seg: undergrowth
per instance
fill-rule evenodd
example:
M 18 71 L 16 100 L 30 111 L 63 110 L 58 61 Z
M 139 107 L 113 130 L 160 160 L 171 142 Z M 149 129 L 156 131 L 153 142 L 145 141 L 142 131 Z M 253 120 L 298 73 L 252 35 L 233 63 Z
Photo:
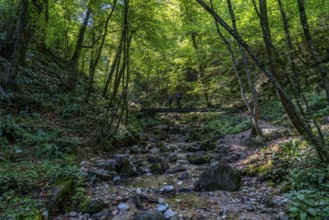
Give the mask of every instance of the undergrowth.
M 192 123 L 195 127 L 192 128 L 189 138 L 189 140 L 201 140 L 199 141 L 208 140 L 215 140 L 223 137 L 229 134 L 235 134 L 247 130 L 251 128 L 251 121 L 249 118 L 241 116 L 237 116 L 231 113 L 205 113 L 201 114 L 192 114 L 186 117 L 184 123 Z

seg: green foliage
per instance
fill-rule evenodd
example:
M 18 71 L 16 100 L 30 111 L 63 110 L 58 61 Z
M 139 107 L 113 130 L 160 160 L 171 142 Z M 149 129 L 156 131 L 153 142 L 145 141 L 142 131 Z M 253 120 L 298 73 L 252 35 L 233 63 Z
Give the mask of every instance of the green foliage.
M 288 127 L 291 127 L 291 125 L 286 114 L 285 113 L 283 108 L 280 102 L 277 98 L 275 98 L 268 101 L 260 103 L 260 107 L 261 117 L 267 121 L 272 123 L 275 124 Z
M 291 201 L 288 207 L 289 217 L 293 219 L 298 219 L 302 220 L 307 219 L 320 219 L 318 220 L 324 219 L 329 216 L 329 196 L 328 192 L 321 191 L 315 190 L 301 190 L 299 191 L 293 191 L 289 193 L 285 194 Z
M 215 140 L 220 138 L 225 135 L 238 133 L 247 130 L 251 128 L 251 122 L 249 118 L 241 116 L 240 117 L 230 113 L 222 114 L 215 113 L 215 114 L 209 113 L 211 114 L 204 114 L 204 116 L 197 115 L 193 115 L 193 114 L 186 119 L 185 120 L 194 122 L 194 124 L 198 124 L 201 126 L 192 129 L 189 139 L 192 140 Z
M 75 165 L 75 159 L 70 157 L 65 157 L 65 158 L 58 160 L 25 161 L 14 163 L 5 162 L 0 164 L 0 194 L 2 194 L 0 201 L 0 218 L 7 218 L 11 217 L 14 219 L 33 219 L 40 214 L 40 210 L 44 207 L 43 195 L 38 195 L 38 193 L 52 193 L 52 191 L 48 191 L 50 185 L 58 180 L 58 179 L 68 177 L 74 179 L 74 188 L 72 200 L 73 203 L 82 198 L 84 191 L 80 186 L 83 185 L 84 179 L 79 170 Z

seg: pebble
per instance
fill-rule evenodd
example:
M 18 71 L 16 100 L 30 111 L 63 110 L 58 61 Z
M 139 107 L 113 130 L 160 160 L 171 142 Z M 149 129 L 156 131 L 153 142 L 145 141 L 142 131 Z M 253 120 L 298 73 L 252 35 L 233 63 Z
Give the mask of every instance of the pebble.
M 139 188 L 137 188 L 136 191 L 137 194 L 142 194 L 142 190 Z
M 176 213 L 178 212 L 174 212 L 171 208 L 167 210 L 164 214 L 165 218 L 168 219 L 178 214 Z
M 210 196 L 214 196 L 216 194 L 213 192 L 208 192 L 209 197 Z
M 171 191 L 175 188 L 173 186 L 169 185 L 167 186 L 166 186 L 163 188 L 167 191 Z
M 130 207 L 126 204 L 125 203 L 121 203 L 118 205 L 118 209 L 121 211 L 125 211 L 129 210 Z
M 116 176 L 112 178 L 114 179 L 111 181 L 116 182 L 121 180 L 120 176 Z
M 169 206 L 168 204 L 158 204 L 157 209 L 158 211 L 162 212 L 166 211 Z
M 69 213 L 68 216 L 71 217 L 75 217 L 79 214 L 78 213 L 73 211 Z
M 159 204 L 165 204 L 166 203 L 165 199 L 161 198 L 159 198 L 158 201 Z

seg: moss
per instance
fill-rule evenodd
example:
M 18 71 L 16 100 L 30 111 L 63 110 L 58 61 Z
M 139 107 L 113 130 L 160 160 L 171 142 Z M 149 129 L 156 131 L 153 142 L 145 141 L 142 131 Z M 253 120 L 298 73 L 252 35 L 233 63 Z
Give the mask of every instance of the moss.
M 85 213 L 95 213 L 100 211 L 105 208 L 106 204 L 101 200 L 97 199 L 93 199 L 87 198 L 79 205 L 79 210 Z
M 50 212 L 50 214 L 52 214 L 60 210 L 65 209 L 65 208 L 68 202 L 69 203 L 71 195 L 72 195 L 72 190 L 73 180 L 70 178 L 61 178 L 53 184 L 53 191 L 48 208 Z
M 159 174 L 163 173 L 163 171 L 160 163 L 155 163 L 157 164 L 152 164 L 150 168 L 152 173 L 155 174 Z

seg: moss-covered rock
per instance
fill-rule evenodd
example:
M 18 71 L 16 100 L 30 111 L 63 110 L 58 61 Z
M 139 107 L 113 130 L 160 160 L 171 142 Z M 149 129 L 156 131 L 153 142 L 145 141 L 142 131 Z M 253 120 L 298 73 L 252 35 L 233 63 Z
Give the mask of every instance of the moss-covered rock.
M 161 212 L 157 211 L 144 211 L 142 212 L 141 212 L 134 216 L 133 220 L 165 220 L 165 218 L 163 214 Z
M 99 199 L 94 199 L 86 198 L 79 206 L 79 210 L 84 213 L 95 213 L 100 211 L 105 208 L 106 205 L 105 202 Z
M 162 174 L 163 172 L 163 170 L 161 166 L 161 163 L 154 163 L 156 164 L 152 164 L 150 168 L 150 169 L 153 175 L 154 174 Z
M 202 164 L 208 162 L 207 159 L 207 153 L 202 151 L 201 151 L 194 153 L 187 158 L 190 163 L 193 164 L 198 164 L 196 165 Z
M 198 182 L 199 187 L 204 190 L 211 191 L 216 190 L 235 191 L 239 190 L 239 189 L 241 185 L 241 176 L 237 170 L 233 168 L 228 164 L 224 161 L 220 161 L 216 166 L 210 168 L 202 173 Z
M 205 151 L 210 151 L 215 150 L 217 146 L 216 145 L 214 142 L 208 141 L 204 141 L 206 142 L 202 142 L 200 146 L 200 150 Z
M 49 202 L 48 209 L 50 213 L 51 214 L 52 214 L 59 211 L 60 210 L 65 209 L 66 205 L 69 203 L 71 195 L 72 195 L 73 181 L 71 178 L 61 178 L 54 183 L 51 190 L 52 190 L 51 196 Z
M 119 167 L 117 167 L 118 171 L 118 172 L 122 178 L 127 178 L 133 176 L 133 168 L 130 162 L 127 158 L 121 158 L 121 162 Z

